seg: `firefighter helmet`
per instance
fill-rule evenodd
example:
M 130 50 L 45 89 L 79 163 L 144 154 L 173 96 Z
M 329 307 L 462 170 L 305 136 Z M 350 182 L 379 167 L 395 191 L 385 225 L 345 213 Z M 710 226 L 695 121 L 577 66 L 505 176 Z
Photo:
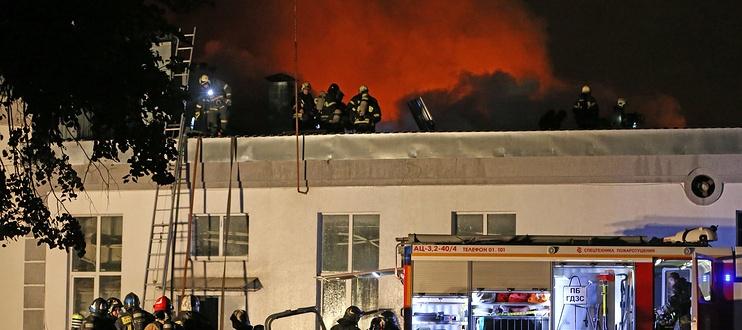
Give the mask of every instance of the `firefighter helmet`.
M 156 312 L 164 312 L 168 313 L 172 312 L 173 308 L 172 304 L 170 300 L 167 296 L 160 296 L 155 302 L 153 306 L 153 311 Z
M 135 293 L 131 292 L 125 296 L 124 303 L 124 307 L 126 310 L 130 310 L 134 308 L 138 308 L 140 306 L 140 302 L 139 298 Z
M 304 89 L 311 90 L 311 84 L 308 82 L 303 82 L 301 86 L 301 90 L 306 90 Z
M 107 301 L 107 302 L 109 309 L 109 313 L 113 313 L 114 311 L 118 309 L 120 310 L 123 306 L 122 302 L 117 298 L 115 297 L 110 297 Z
M 199 312 L 200 310 L 200 300 L 196 296 L 188 294 L 188 295 L 183 296 L 181 299 L 180 311 L 183 312 Z
M 346 320 L 356 323 L 359 321 L 363 314 L 363 312 L 359 307 L 355 306 L 351 306 L 346 309 L 346 310 L 344 314 L 343 319 Z
M 625 107 L 626 103 L 626 100 L 623 98 L 618 98 L 617 102 L 617 106 L 621 108 Z
M 336 83 L 331 83 L 331 84 L 328 88 L 328 93 L 337 93 L 340 89 L 339 90 L 339 85 Z
M 365 85 L 361 85 L 359 88 L 359 93 L 368 93 L 369 90 L 367 86 Z
M 199 78 L 199 84 L 202 85 L 206 85 L 210 82 L 209 79 L 208 75 L 204 74 L 202 74 Z
M 246 311 L 244 310 L 238 309 L 233 311 L 232 315 L 230 316 L 230 320 L 232 323 L 233 328 L 238 329 L 239 329 L 246 325 L 250 325 L 250 322 Z
M 396 329 L 400 329 L 400 324 L 397 316 L 393 311 L 389 310 L 386 310 L 381 313 L 381 316 L 384 318 L 385 328 Z
M 583 85 L 581 89 L 581 93 L 584 94 L 590 94 L 591 92 L 591 88 L 587 85 Z
M 108 310 L 108 305 L 106 301 L 102 298 L 99 297 L 94 300 L 89 307 L 89 309 L 90 313 L 95 314 L 99 314 L 103 315 L 107 314 Z

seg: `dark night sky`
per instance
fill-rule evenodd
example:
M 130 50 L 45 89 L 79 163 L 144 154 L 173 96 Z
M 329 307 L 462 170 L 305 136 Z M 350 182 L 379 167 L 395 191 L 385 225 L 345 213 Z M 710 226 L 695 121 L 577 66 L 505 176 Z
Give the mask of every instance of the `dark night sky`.
M 619 95 L 628 99 L 629 110 L 644 113 L 648 127 L 719 127 L 742 126 L 742 38 L 742 3 L 735 1 L 587 1 L 498 1 L 320 1 L 298 0 L 299 79 L 312 81 L 316 92 L 337 81 L 349 98 L 363 82 L 380 101 L 384 117 L 381 130 L 415 130 L 403 101 L 416 96 L 423 96 L 442 130 L 511 130 L 536 129 L 539 116 L 550 108 L 569 110 L 583 82 L 590 84 L 605 116 Z M 208 63 L 208 70 L 233 85 L 235 96 L 234 118 L 239 134 L 273 133 L 289 120 L 278 120 L 266 110 L 267 87 L 264 77 L 275 72 L 293 72 L 293 0 L 216 0 L 215 8 L 205 8 L 176 21 L 182 26 L 198 25 L 196 61 Z M 572 126 L 571 115 L 566 126 Z

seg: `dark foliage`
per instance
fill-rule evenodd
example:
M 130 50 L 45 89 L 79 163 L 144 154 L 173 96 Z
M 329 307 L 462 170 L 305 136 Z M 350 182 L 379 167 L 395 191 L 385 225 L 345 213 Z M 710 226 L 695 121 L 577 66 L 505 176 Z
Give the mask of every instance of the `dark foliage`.
M 164 37 L 178 35 L 177 29 L 166 21 L 166 13 L 192 7 L 200 0 L 173 0 L 151 1 L 137 0 L 115 1 L 69 0 L 64 1 L 0 0 L 0 120 L 8 123 L 9 131 L 1 138 L 0 173 L 0 242 L 21 237 L 30 233 L 42 244 L 47 244 L 50 248 L 75 249 L 80 255 L 84 254 L 85 245 L 78 221 L 65 211 L 54 216 L 46 202 L 48 193 L 62 206 L 84 189 L 83 182 L 71 165 L 63 144 L 65 133 L 80 131 L 79 118 L 83 117 L 90 121 L 92 134 L 87 138 L 95 143 L 89 160 L 100 165 L 106 160 L 127 161 L 131 169 L 124 181 L 150 176 L 158 185 L 173 182 L 173 177 L 167 170 L 167 163 L 177 157 L 173 139 L 167 139 L 163 127 L 179 115 L 187 95 L 178 83 L 174 83 L 164 71 L 162 59 L 151 47 Z M 173 71 L 184 70 L 183 63 L 175 59 L 166 66 Z

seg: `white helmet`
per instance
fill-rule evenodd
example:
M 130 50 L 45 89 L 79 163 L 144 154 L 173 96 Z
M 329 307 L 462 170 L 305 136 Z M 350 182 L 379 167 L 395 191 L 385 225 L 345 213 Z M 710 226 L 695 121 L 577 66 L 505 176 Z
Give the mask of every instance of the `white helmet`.
M 200 301 L 197 297 L 193 295 L 187 294 L 188 295 L 184 295 L 181 299 L 181 312 L 199 312 L 200 310 Z
M 581 93 L 586 94 L 587 94 L 591 93 L 591 90 L 589 86 L 587 85 L 583 85 L 581 89 Z
M 626 100 L 623 98 L 618 98 L 617 102 L 617 106 L 623 108 L 626 104 Z
M 209 83 L 209 79 L 208 75 L 204 74 L 202 74 L 199 78 L 199 83 L 200 85 L 204 85 Z

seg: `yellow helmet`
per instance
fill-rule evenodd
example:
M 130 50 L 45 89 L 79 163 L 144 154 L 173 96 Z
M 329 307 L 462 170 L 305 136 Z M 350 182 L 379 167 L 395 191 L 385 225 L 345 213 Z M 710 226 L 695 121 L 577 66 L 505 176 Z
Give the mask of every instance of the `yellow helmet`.
M 581 92 L 584 94 L 589 94 L 591 91 L 590 87 L 587 85 L 583 85 L 581 89 Z
M 368 88 L 366 85 L 361 85 L 359 88 L 359 93 L 363 93 L 365 92 L 367 93 L 369 89 Z
M 311 84 L 308 82 L 303 82 L 301 86 L 301 90 L 303 90 L 307 89 L 311 90 Z

